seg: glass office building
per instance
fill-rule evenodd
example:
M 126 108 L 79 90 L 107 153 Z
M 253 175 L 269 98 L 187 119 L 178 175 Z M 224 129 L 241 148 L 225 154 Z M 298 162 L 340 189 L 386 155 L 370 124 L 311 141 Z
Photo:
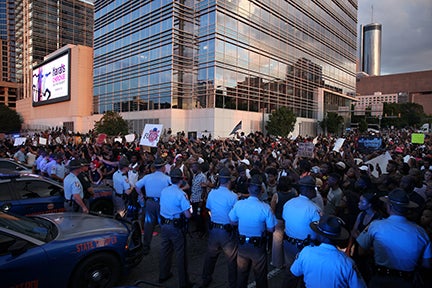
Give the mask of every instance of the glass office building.
M 16 51 L 16 75 L 18 83 L 23 83 L 23 95 L 19 95 L 19 98 L 29 98 L 32 94 L 32 67 L 42 62 L 47 55 L 68 44 L 77 44 L 92 47 L 93 43 L 94 8 L 92 1 L 78 0 L 15 0 L 14 6 Z
M 166 0 L 142 1 L 113 0 L 109 1 L 95 1 L 94 82 L 94 111 L 101 114 L 107 111 L 138 112 L 135 118 L 152 118 L 150 111 L 165 109 L 176 110 L 217 109 L 261 113 L 269 113 L 282 106 L 291 107 L 297 116 L 307 119 L 316 119 L 318 114 L 317 91 L 321 88 L 339 95 L 355 92 L 357 0 L 320 1 L 278 0 L 253 1 L 245 0 L 190 0 L 170 1 Z

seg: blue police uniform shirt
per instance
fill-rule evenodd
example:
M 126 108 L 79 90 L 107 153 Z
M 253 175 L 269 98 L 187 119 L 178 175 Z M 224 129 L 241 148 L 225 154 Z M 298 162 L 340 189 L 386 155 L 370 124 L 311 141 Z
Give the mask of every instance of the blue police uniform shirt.
M 63 179 L 65 174 L 65 167 L 62 163 L 58 163 L 56 162 L 51 168 L 51 170 L 50 175 L 54 174 L 58 176 L 58 177 Z
M 57 163 L 56 160 L 53 159 L 49 161 L 46 165 L 42 167 L 41 171 L 48 174 L 50 176 L 52 171 L 51 168 Z
M 44 167 L 46 166 L 49 161 L 50 160 L 45 157 L 43 157 L 38 163 L 37 169 L 43 172 Z
M 191 205 L 184 191 L 180 189 L 177 185 L 172 185 L 165 188 L 161 191 L 160 204 L 160 213 L 164 218 L 169 219 L 180 218 L 181 214 L 185 211 L 189 209 Z
M 70 200 L 74 197 L 71 196 L 74 194 L 79 194 L 82 198 L 84 197 L 83 188 L 80 181 L 79 180 L 73 173 L 69 173 L 64 179 L 63 183 L 64 187 L 64 192 L 66 200 Z
M 39 155 L 35 161 L 34 164 L 34 166 L 36 166 L 38 170 L 40 168 L 40 164 L 41 162 L 45 157 L 41 155 Z
M 119 170 L 118 170 L 114 173 L 113 178 L 113 183 L 114 189 L 117 194 L 123 194 L 126 190 L 130 189 L 130 185 L 127 180 L 127 177 Z
M 352 288 L 363 287 L 367 287 L 363 279 L 360 274 L 356 269 L 354 261 L 348 257 L 334 246 L 329 244 L 322 243 L 318 246 L 307 246 L 303 248 L 292 265 L 290 269 L 293 274 L 298 277 L 304 275 L 304 281 L 307 287 L 348 287 Z
M 359 236 L 356 240 L 361 247 L 365 249 L 374 248 L 374 252 L 375 264 L 389 268 L 404 271 L 414 271 L 416 267 L 421 259 L 428 259 L 432 258 L 431 242 L 427 234 L 423 228 L 401 216 L 395 215 L 391 215 L 387 219 L 377 220 L 373 221 Z
M 255 196 L 249 196 L 247 199 L 239 201 L 235 204 L 232 210 L 230 211 L 229 216 L 231 222 L 238 222 L 238 226 L 239 234 L 250 237 L 261 237 L 267 229 L 271 229 L 275 227 L 276 223 L 276 219 L 269 205 L 261 201 Z
M 229 190 L 228 188 L 222 186 L 216 189 L 212 189 L 209 193 L 206 204 L 207 209 L 211 210 L 211 219 L 214 223 L 223 224 L 229 224 L 230 220 L 228 215 L 231 210 L 237 201 L 238 197 L 235 193 Z
M 314 231 L 310 228 L 309 224 L 315 221 L 319 221 L 320 217 L 320 210 L 318 206 L 308 198 L 303 195 L 299 195 L 299 196 L 291 199 L 285 203 L 283 208 L 282 217 L 285 222 L 285 233 L 289 236 L 301 240 L 305 240 L 310 234 L 311 239 L 315 239 L 316 235 Z
M 145 192 L 147 197 L 155 197 L 160 198 L 161 196 L 161 191 L 168 186 L 171 185 L 171 178 L 164 173 L 160 171 L 156 171 L 152 173 L 144 176 L 142 179 L 138 180 L 136 184 L 136 188 L 142 190 L 143 187 L 145 187 Z

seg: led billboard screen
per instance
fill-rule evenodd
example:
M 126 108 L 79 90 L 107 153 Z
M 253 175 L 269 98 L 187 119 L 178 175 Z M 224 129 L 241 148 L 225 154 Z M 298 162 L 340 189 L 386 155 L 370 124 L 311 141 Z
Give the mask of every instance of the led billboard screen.
M 33 102 L 33 106 L 37 106 L 41 105 L 70 100 L 70 48 L 52 58 L 48 59 L 42 63 L 33 68 L 32 88 Z

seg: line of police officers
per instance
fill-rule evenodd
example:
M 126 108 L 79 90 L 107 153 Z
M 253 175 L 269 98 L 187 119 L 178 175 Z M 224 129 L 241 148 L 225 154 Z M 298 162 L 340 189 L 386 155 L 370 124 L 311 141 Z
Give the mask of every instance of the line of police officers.
M 218 256 L 222 250 L 228 259 L 228 279 L 229 287 L 247 287 L 250 270 L 253 271 L 257 287 L 268 288 L 267 269 L 266 234 L 274 232 L 276 220 L 269 205 L 259 200 L 262 187 L 262 180 L 258 174 L 252 177 L 248 187 L 249 197 L 239 201 L 237 195 L 230 190 L 231 174 L 228 168 L 221 168 L 218 176 L 220 185 L 210 191 L 206 204 L 210 217 L 210 227 L 207 250 L 202 273 L 202 288 L 210 285 Z M 357 269 L 353 260 L 336 247 L 350 236 L 339 218 L 329 215 L 323 215 L 319 208 L 310 200 L 316 196 L 315 179 L 311 176 L 305 176 L 298 181 L 299 196 L 289 200 L 284 206 L 283 217 L 285 224 L 284 247 L 286 274 L 282 287 L 296 287 L 301 276 L 307 287 L 367 287 Z M 419 266 L 431 267 L 432 253 L 430 240 L 423 229 L 407 220 L 404 216 L 413 203 L 400 191 L 392 191 L 387 198 L 383 198 L 391 215 L 388 219 L 376 221 L 359 236 L 358 243 L 364 250 L 374 247 L 376 267 L 375 276 L 370 283 L 371 287 L 395 287 L 396 284 L 405 287 L 413 287 L 415 271 Z M 136 183 L 137 190 L 146 194 L 146 208 L 144 220 L 145 246 L 147 254 L 150 248 L 151 234 L 160 217 L 161 231 L 160 266 L 159 282 L 162 283 L 172 277 L 171 269 L 173 252 L 176 254 L 179 287 L 192 287 L 187 271 L 186 234 L 187 223 L 192 214 L 191 205 L 185 192 L 181 188 L 184 173 L 178 168 L 171 170 L 169 179 L 162 175 L 165 163 L 158 158 L 154 164 L 156 171 L 144 177 Z M 113 177 L 116 194 L 113 199 L 130 193 L 133 187 L 127 183 L 127 160 L 119 160 L 119 169 Z M 86 211 L 75 196 L 75 190 L 67 187 L 77 188 L 73 164 L 79 165 L 71 161 L 70 168 L 71 172 L 65 179 L 65 195 L 76 202 Z M 117 213 L 125 212 L 124 202 L 114 201 Z

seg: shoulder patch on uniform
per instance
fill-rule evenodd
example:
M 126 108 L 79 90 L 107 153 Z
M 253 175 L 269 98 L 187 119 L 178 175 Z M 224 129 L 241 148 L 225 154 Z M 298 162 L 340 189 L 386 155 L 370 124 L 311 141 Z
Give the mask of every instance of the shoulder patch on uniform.
M 78 189 L 80 186 L 80 182 L 79 181 L 75 181 L 74 184 Z

